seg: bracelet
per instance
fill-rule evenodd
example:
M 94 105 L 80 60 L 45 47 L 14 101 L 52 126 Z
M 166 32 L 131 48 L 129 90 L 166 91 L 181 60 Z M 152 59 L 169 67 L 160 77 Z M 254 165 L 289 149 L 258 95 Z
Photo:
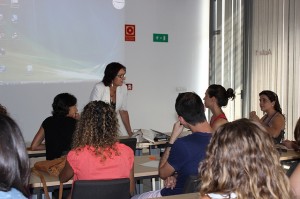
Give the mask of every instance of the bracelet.
M 172 147 L 174 145 L 168 142 L 166 142 L 165 147 L 167 148 L 168 147 Z

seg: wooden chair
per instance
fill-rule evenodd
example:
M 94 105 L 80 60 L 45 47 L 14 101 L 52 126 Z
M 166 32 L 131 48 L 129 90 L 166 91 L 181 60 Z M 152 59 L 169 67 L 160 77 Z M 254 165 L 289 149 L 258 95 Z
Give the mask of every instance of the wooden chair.
M 91 199 L 89 198 L 98 199 L 128 199 L 131 197 L 130 194 L 130 182 L 129 178 L 121 178 L 123 179 L 103 180 L 78 180 L 74 182 L 72 193 L 72 199 Z

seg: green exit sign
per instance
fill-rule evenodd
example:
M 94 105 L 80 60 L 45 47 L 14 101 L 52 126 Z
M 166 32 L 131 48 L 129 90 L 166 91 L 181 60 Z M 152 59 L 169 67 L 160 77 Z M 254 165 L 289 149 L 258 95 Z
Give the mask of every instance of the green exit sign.
M 153 42 L 168 42 L 168 34 L 160 34 L 154 33 L 153 36 Z

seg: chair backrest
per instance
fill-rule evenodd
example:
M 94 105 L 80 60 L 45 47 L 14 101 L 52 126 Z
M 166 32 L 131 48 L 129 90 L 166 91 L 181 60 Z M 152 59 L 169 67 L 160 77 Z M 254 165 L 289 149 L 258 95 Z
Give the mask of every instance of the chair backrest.
M 198 192 L 200 187 L 200 180 L 198 175 L 191 175 L 187 177 L 184 187 L 184 191 L 182 192 L 187 193 L 191 193 Z
M 124 144 L 130 147 L 133 151 L 135 154 L 136 149 L 137 139 L 135 138 L 123 138 L 125 139 L 121 138 L 123 139 L 119 139 L 119 142 Z
M 123 179 L 101 180 L 78 180 L 74 182 L 72 193 L 72 199 L 88 199 L 92 198 L 99 199 L 129 199 L 130 197 L 130 182 L 129 178 L 121 178 Z

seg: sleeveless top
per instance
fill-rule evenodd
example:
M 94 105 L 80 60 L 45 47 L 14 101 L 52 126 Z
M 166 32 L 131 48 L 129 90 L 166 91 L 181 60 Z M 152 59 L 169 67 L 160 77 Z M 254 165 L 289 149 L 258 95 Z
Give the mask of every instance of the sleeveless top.
M 275 138 L 273 137 L 274 142 L 275 144 L 279 144 L 283 141 L 285 132 L 283 131 L 285 130 L 281 130 L 280 134 Z M 262 123 L 269 127 L 271 127 L 270 124 L 273 119 L 277 114 L 279 112 L 275 112 L 268 121 L 267 118 L 269 117 L 265 117 L 262 122 L 264 122 Z
M 220 119 L 224 119 L 227 120 L 226 115 L 223 113 L 220 114 L 214 118 L 214 119 L 210 121 L 210 126 L 212 126 L 216 120 Z

